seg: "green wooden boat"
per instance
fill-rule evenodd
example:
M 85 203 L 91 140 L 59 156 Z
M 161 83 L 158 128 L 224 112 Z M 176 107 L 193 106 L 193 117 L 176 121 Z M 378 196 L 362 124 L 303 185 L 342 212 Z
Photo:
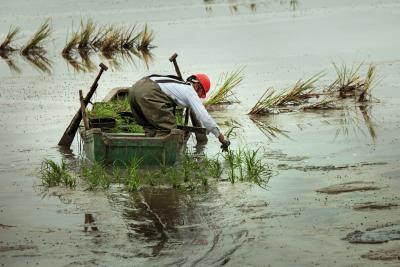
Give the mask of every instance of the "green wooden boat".
M 185 142 L 185 132 L 176 128 L 166 135 L 157 137 L 147 137 L 141 133 L 112 133 L 104 131 L 100 128 L 94 128 L 86 129 L 82 124 L 79 130 L 83 143 L 84 151 L 87 158 L 93 162 L 101 162 L 105 164 L 118 164 L 120 165 L 129 164 L 134 157 L 142 159 L 142 165 L 154 165 L 165 164 L 170 165 L 174 164 L 183 150 Z M 104 101 L 110 101 L 118 97 L 126 97 L 128 92 L 128 88 L 115 88 L 105 97 Z

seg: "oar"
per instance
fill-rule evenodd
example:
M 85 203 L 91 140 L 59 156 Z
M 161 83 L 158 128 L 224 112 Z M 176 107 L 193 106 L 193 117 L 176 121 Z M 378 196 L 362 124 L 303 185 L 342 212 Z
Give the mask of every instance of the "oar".
M 71 145 L 74 139 L 76 133 L 79 127 L 80 122 L 82 118 L 82 115 L 81 108 L 79 108 L 75 115 L 66 129 L 63 135 L 58 144 L 60 146 L 69 148 Z M 103 72 L 108 70 L 108 67 L 102 63 L 100 63 L 100 71 L 90 89 L 83 101 L 84 107 L 86 107 L 98 86 L 98 82 Z

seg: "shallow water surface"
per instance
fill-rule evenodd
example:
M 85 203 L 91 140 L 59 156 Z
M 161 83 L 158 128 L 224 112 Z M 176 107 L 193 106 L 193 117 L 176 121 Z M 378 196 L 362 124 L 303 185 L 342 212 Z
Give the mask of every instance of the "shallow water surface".
M 396 238 L 388 238 L 387 232 L 379 232 L 379 238 L 385 242 L 378 245 L 350 243 L 345 237 L 352 233 L 375 233 L 370 229 L 390 229 L 390 236 L 397 236 L 399 224 L 400 134 L 400 76 L 399 39 L 400 5 L 399 1 L 323 1 L 319 0 L 301 1 L 180 0 L 166 1 L 36 1 L 34 5 L 22 0 L 0 3 L 0 38 L 7 34 L 10 25 L 22 27 L 22 38 L 16 42 L 20 47 L 46 18 L 51 17 L 53 31 L 51 40 L 46 45 L 47 68 L 43 70 L 16 52 L 7 60 L 0 57 L 0 151 L 0 262 L 6 266 L 38 265 L 43 266 L 221 266 L 308 266 L 312 265 L 333 266 L 376 266 L 383 257 L 360 257 L 364 255 L 396 251 L 400 244 Z M 207 72 L 214 85 L 221 73 L 244 67 L 245 79 L 235 93 L 242 102 L 211 113 L 225 131 L 224 121 L 234 119 L 244 126 L 232 140 L 232 150 L 244 146 L 257 148 L 275 172 L 266 189 L 244 183 L 219 182 L 203 192 L 186 193 L 168 188 L 147 188 L 130 195 L 116 186 L 106 192 L 71 191 L 58 187 L 45 193 L 39 185 L 38 172 L 42 158 L 76 160 L 80 153 L 78 139 L 73 143 L 72 151 L 61 151 L 56 144 L 79 105 L 78 89 L 87 92 L 97 73 L 98 63 L 103 62 L 111 67 L 101 79 L 93 101 L 100 101 L 111 88 L 131 85 L 136 80 L 150 73 L 173 73 L 174 69 L 168 58 L 175 52 L 179 53 L 178 62 L 185 77 L 193 72 Z M 323 70 L 327 73 L 317 84 L 322 87 L 328 86 L 335 77 L 333 62 L 350 64 L 364 62 L 362 74 L 370 63 L 376 64 L 380 81 L 373 90 L 374 101 L 365 108 L 360 108 L 350 101 L 346 110 L 287 113 L 255 118 L 246 115 L 267 87 L 286 88 Z M 84 69 L 79 69 L 60 55 L 68 33 L 79 25 L 81 19 L 91 19 L 99 24 L 142 25 L 146 23 L 154 30 L 155 38 L 150 60 L 146 61 L 144 55 L 105 57 L 99 52 L 89 53 L 89 62 L 79 54 L 75 59 Z M 317 193 L 321 188 L 350 182 L 372 184 L 380 190 L 355 190 L 333 194 Z M 84 213 L 92 213 L 99 231 L 84 231 Z M 209 142 L 202 152 L 211 156 L 219 152 L 219 142 L 210 135 Z M 382 209 L 358 209 L 367 203 L 374 203 Z M 385 264 L 391 266 L 399 265 L 398 258 L 392 257 Z M 262 125 L 268 125 L 281 130 L 273 135 Z M 189 141 L 189 148 L 194 150 L 195 142 L 193 136 Z

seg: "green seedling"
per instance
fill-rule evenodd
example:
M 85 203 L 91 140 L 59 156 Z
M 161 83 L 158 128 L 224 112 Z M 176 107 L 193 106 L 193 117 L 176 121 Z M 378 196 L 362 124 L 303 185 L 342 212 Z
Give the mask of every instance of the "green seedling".
M 76 188 L 76 178 L 71 175 L 68 170 L 66 162 L 62 160 L 60 165 L 53 161 L 46 158 L 42 163 L 41 169 L 40 171 L 42 183 L 43 186 L 48 187 L 63 185 L 70 188 Z
M 128 179 L 126 182 L 126 187 L 128 191 L 132 192 L 137 191 L 141 184 L 141 182 L 139 170 L 143 160 L 140 158 L 136 156 L 134 156 L 133 159 L 132 159 L 128 169 Z
M 110 187 L 111 183 L 111 179 L 106 170 L 103 164 L 102 164 L 98 162 L 92 163 L 94 164 L 83 163 L 81 167 L 81 174 L 87 184 L 87 190 L 107 189 Z
M 230 150 L 227 151 L 227 152 L 223 154 L 223 156 L 228 167 L 228 178 L 231 183 L 235 183 L 237 177 L 236 174 L 236 156 L 234 151 Z
M 269 180 L 272 175 L 272 171 L 268 165 L 263 163 L 261 158 L 258 155 L 259 149 L 255 150 L 248 150 L 248 149 L 243 151 L 243 154 L 246 171 L 246 180 L 250 182 L 252 182 L 263 188 L 265 188 Z

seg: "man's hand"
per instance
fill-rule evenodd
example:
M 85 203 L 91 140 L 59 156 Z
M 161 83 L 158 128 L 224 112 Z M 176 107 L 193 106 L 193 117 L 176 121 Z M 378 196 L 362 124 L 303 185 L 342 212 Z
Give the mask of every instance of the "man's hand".
M 227 152 L 230 145 L 230 141 L 225 139 L 222 133 L 218 136 L 218 138 L 221 144 L 221 148 L 223 152 Z

